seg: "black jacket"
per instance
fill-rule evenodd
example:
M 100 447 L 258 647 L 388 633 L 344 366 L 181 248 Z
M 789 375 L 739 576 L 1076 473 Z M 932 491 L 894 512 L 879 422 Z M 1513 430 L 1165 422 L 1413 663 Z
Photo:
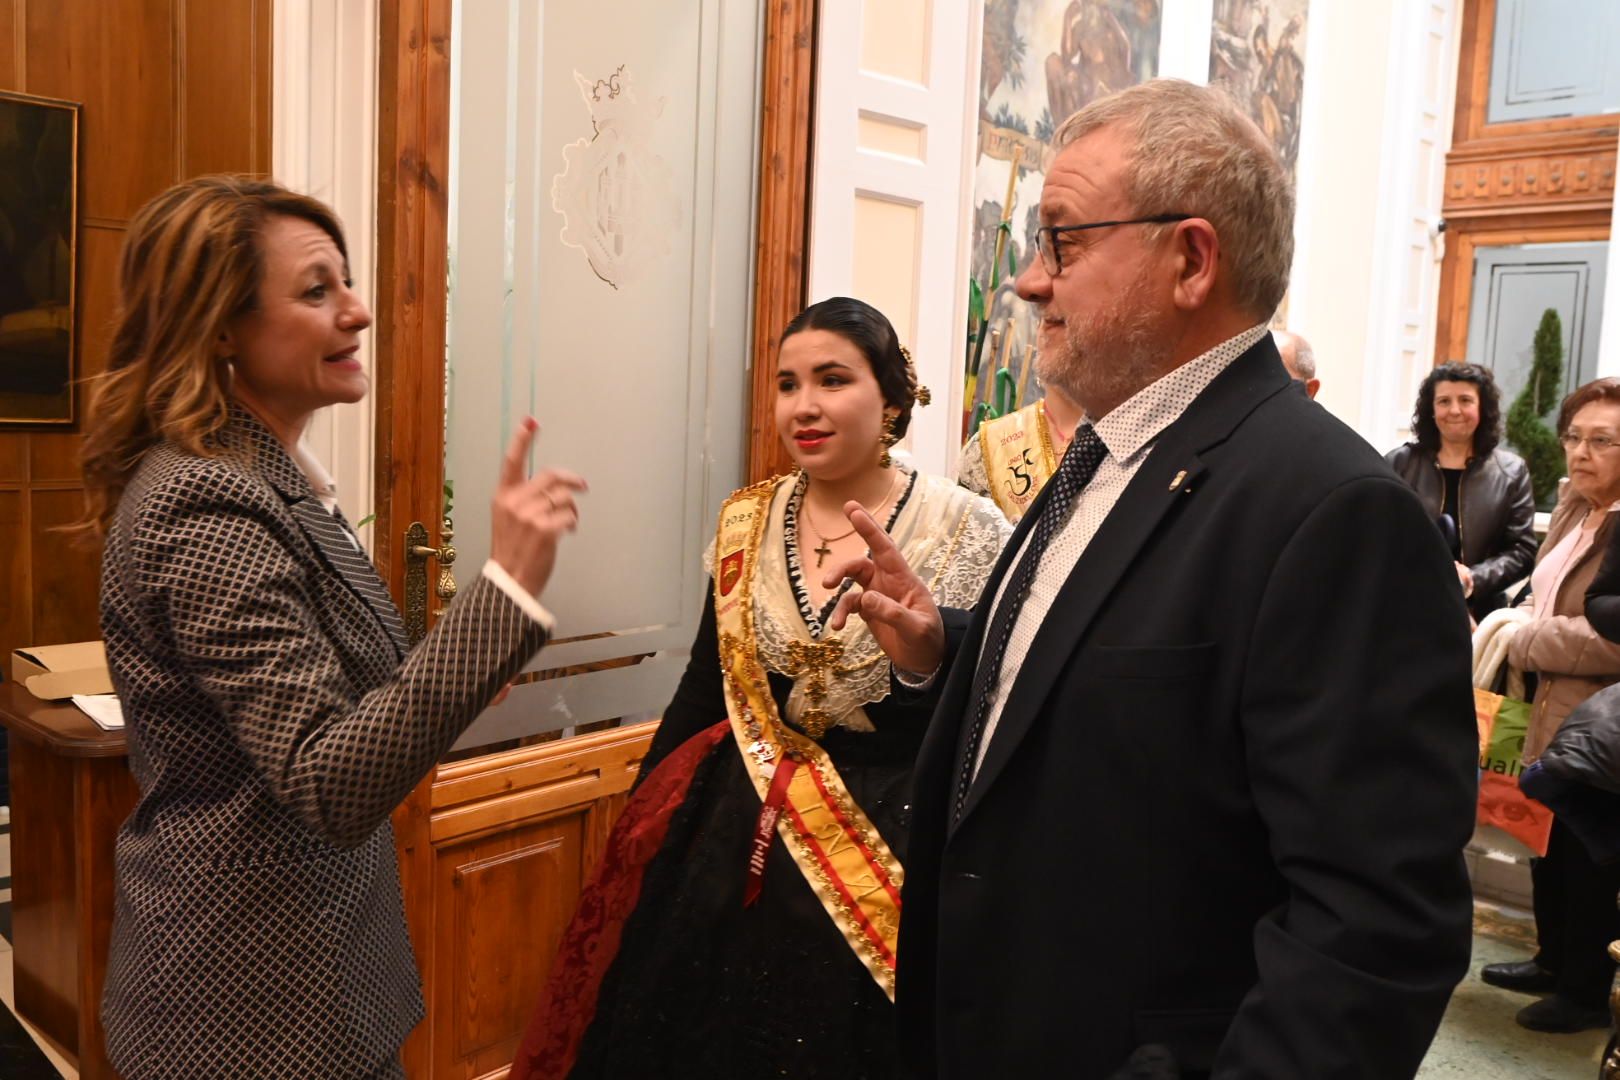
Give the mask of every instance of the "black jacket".
M 1460 536 L 1463 562 L 1474 576 L 1474 589 L 1468 604 L 1477 619 L 1506 604 L 1505 588 L 1527 576 L 1533 568 L 1538 546 L 1533 530 L 1535 508 L 1529 471 L 1521 457 L 1499 447 L 1483 458 L 1470 459 L 1460 485 Z M 1432 520 L 1439 517 L 1444 499 L 1444 479 L 1434 455 L 1408 442 L 1385 455 L 1392 469 L 1415 490 Z
M 1519 782 L 1523 792 L 1548 806 L 1580 839 L 1595 862 L 1608 865 L 1620 860 L 1620 684 L 1598 691 L 1571 712 L 1539 759 L 1523 772 Z
M 1477 748 L 1464 606 L 1443 543 L 1417 500 L 1356 433 L 1293 392 L 1269 336 L 1239 358 L 1162 435 L 1063 586 L 1021 666 L 958 824 L 950 820 L 973 672 L 989 607 L 947 614 L 947 651 L 961 658 L 935 685 L 940 702 L 919 756 L 902 919 L 897 1001 L 907 1053 L 921 1075 L 957 1078 L 1058 1076 L 1097 1080 L 1142 1044 L 1167 1044 L 1186 1070 L 1221 1077 L 1327 1080 L 1412 1077 L 1470 958 L 1471 895 L 1462 853 L 1473 829 Z M 1049 496 L 1044 492 L 1024 519 L 982 595 L 992 597 Z
M 1611 641 L 1620 642 L 1620 528 L 1611 531 L 1601 564 L 1586 593 L 1585 615 L 1597 633 Z

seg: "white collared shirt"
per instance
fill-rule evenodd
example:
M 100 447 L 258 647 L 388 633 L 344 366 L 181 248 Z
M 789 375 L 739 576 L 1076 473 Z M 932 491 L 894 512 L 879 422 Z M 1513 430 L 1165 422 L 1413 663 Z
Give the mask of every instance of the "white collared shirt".
M 1228 340 L 1154 381 L 1093 425 L 1108 452 L 1087 487 L 1077 496 L 1069 517 L 1054 536 L 1044 554 L 1016 620 L 996 682 L 974 766 L 976 776 L 994 734 L 1012 684 L 1048 611 L 1094 536 L 1146 458 L 1159 435 L 1177 419 L 1220 373 L 1269 331 L 1264 322 Z M 996 606 L 1019 561 L 1013 561 L 997 589 Z M 1018 560 L 1033 536 L 1033 529 L 1025 536 Z

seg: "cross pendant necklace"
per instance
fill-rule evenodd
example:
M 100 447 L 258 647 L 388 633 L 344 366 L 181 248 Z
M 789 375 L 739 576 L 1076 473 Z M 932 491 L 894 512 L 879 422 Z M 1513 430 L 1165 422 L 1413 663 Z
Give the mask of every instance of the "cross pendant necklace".
M 830 542 L 844 539 L 856 532 L 853 527 L 844 533 L 830 538 L 822 536 L 810 516 L 807 499 L 802 505 L 802 516 L 820 543 L 820 546 L 812 549 L 817 555 L 816 568 L 822 568 L 826 556 L 831 553 Z M 880 504 L 868 512 L 874 516 L 885 506 L 894 495 L 896 483 L 891 481 L 890 489 Z M 901 474 L 897 468 L 895 480 L 898 481 Z

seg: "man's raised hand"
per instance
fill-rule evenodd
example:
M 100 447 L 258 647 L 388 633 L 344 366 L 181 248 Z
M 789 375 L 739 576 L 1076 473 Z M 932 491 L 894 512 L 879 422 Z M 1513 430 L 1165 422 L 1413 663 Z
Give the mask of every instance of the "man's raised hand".
M 913 572 L 892 540 L 859 502 L 849 501 L 844 508 L 848 520 L 865 541 L 871 555 L 837 564 L 826 576 L 823 586 L 833 588 L 844 578 L 854 579 L 855 585 L 840 598 L 829 623 L 834 630 L 842 630 L 850 615 L 857 615 L 866 622 L 875 640 L 899 669 L 921 675 L 933 674 L 943 661 L 945 648 L 943 623 L 936 604 L 923 581 Z

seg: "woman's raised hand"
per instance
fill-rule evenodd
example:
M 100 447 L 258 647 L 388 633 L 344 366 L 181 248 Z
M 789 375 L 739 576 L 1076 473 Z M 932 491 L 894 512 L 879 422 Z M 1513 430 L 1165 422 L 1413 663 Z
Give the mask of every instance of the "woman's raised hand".
M 852 613 L 865 620 L 875 640 L 898 668 L 921 676 L 933 673 L 943 661 L 945 646 L 943 623 L 937 607 L 926 585 L 912 570 L 890 537 L 857 501 L 849 501 L 844 507 L 847 518 L 866 542 L 871 555 L 836 565 L 824 579 L 824 587 L 834 587 L 844 578 L 854 579 L 856 586 L 841 596 L 829 623 L 834 630 L 841 630 Z
M 525 418 L 504 456 L 492 505 L 491 558 L 530 594 L 538 597 L 547 583 L 555 565 L 558 544 L 562 534 L 576 529 L 579 518 L 574 493 L 588 490 L 584 479 L 569 470 L 544 468 L 531 477 L 526 475 L 525 464 L 539 425 L 531 418 Z

